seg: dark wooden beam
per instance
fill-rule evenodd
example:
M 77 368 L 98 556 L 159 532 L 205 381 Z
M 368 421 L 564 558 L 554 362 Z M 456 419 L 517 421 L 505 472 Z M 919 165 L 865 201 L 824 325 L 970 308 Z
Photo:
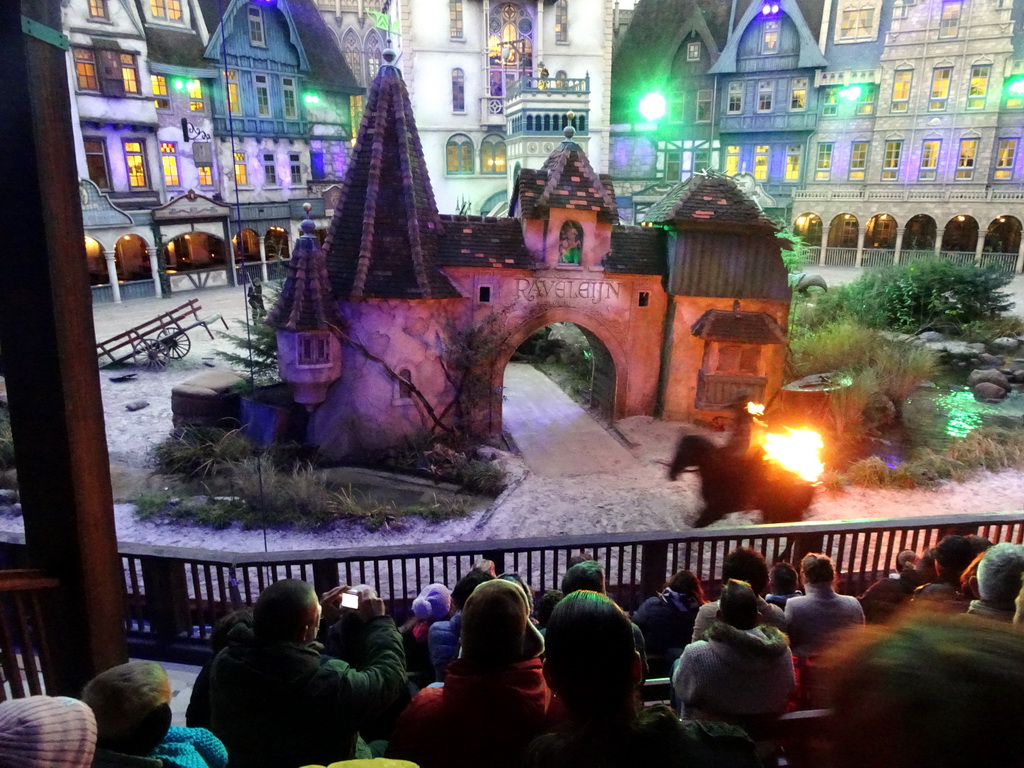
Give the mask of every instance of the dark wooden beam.
M 25 0 L 0 4 L 0 208 L 8 224 L 0 253 L 0 333 L 30 565 L 59 580 L 60 588 L 46 605 L 45 626 L 54 655 L 56 693 L 76 695 L 91 676 L 126 659 L 122 573 L 117 547 L 99 380 L 72 127 L 65 52 L 55 44 L 22 32 L 23 16 L 55 31 L 61 30 L 61 4 L 55 0 Z

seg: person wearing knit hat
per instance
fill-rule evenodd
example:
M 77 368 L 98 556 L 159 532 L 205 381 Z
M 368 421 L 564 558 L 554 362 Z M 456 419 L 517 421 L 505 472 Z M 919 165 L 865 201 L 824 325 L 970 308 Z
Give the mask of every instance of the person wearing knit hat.
M 88 768 L 93 760 L 97 733 L 95 717 L 89 708 L 77 700 L 64 697 L 34 696 L 28 698 L 14 699 L 0 703 L 0 766 L 7 768 Z
M 480 583 L 465 602 L 461 624 L 461 656 L 448 667 L 444 687 L 420 690 L 398 720 L 386 756 L 409 760 L 424 768 L 486 764 L 491 768 L 517 768 L 530 740 L 554 726 L 557 717 L 543 674 L 539 657 L 544 648 L 543 639 L 529 618 L 530 608 L 522 589 L 514 583 L 500 579 Z M 451 738 L 439 738 L 438 734 L 450 734 Z
M 125 755 L 162 761 L 164 766 L 180 768 L 226 768 L 227 753 L 222 743 L 206 728 L 171 727 L 171 686 L 166 672 L 160 664 L 150 661 L 132 661 L 103 671 L 87 684 L 81 698 L 94 711 L 97 727 L 97 753 L 92 767 L 123 764 Z
M 412 603 L 410 617 L 400 629 L 406 656 L 407 676 L 418 689 L 436 681 L 434 669 L 430 659 L 428 644 L 429 630 L 434 623 L 448 619 L 452 611 L 451 591 L 442 583 L 433 583 L 424 588 Z

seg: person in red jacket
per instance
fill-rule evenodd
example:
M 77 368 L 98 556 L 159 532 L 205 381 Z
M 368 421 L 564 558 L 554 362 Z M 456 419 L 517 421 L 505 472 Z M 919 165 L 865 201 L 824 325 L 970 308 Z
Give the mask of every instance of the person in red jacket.
M 529 618 L 530 608 L 521 588 L 505 579 L 482 582 L 468 598 L 462 611 L 461 656 L 448 667 L 444 686 L 421 690 L 399 718 L 387 751 L 388 757 L 413 761 L 423 768 L 477 768 L 484 763 L 490 768 L 518 768 L 529 741 L 554 726 L 555 713 L 552 708 L 552 696 L 544 680 L 540 655 L 543 651 L 543 639 Z

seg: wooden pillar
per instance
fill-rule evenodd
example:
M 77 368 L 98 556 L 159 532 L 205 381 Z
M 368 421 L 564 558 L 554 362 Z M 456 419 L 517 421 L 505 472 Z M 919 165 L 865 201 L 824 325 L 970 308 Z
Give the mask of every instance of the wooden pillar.
M 54 659 L 55 694 L 78 695 L 83 684 L 96 673 L 126 660 L 124 589 L 115 533 L 109 468 L 95 348 L 94 329 L 73 138 L 65 52 L 60 45 L 61 4 L 45 0 L 0 3 L 0 101 L 5 107 L 0 129 L 0 206 L 12 224 L 5 235 L 5 258 L 0 259 L 0 328 L 26 538 L 31 565 L 59 579 L 60 587 L 44 607 L 44 621 Z M 33 33 L 22 32 L 24 14 Z

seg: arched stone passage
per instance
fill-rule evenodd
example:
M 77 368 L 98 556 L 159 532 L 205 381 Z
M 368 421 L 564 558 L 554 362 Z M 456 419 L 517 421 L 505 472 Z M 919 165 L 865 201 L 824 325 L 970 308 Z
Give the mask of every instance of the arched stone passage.
M 104 248 L 101 243 L 92 237 L 85 236 L 85 247 L 87 264 L 89 275 L 91 285 L 107 285 L 110 281 L 105 259 L 104 254 Z
M 151 279 L 152 273 L 148 250 L 148 244 L 140 235 L 130 234 L 120 237 L 115 246 L 115 260 L 119 276 L 127 281 Z
M 918 214 L 909 219 L 906 226 L 903 244 L 903 251 L 934 251 L 937 227 L 933 217 L 923 214 Z
M 845 213 L 835 216 L 830 225 L 828 240 L 828 247 L 849 248 L 857 248 L 859 222 L 855 215 Z
M 492 373 L 491 434 L 501 434 L 502 392 L 505 370 L 513 354 L 527 339 L 541 329 L 556 323 L 570 323 L 578 327 L 587 339 L 595 356 L 594 369 L 595 401 L 599 396 L 603 405 L 599 409 L 610 421 L 619 418 L 625 401 L 628 381 L 628 355 L 616 335 L 599 319 L 576 309 L 556 307 L 548 309 L 532 317 L 513 330 L 506 338 L 495 357 Z
M 867 248 L 878 249 L 890 249 L 895 248 L 897 233 L 897 222 L 892 216 L 882 213 L 874 216 L 868 221 L 864 246 Z
M 234 237 L 234 242 L 236 257 L 242 261 L 249 262 L 260 261 L 260 239 L 256 232 L 249 228 L 244 228 Z
M 1017 217 L 1006 215 L 992 220 L 987 229 L 987 234 L 985 238 L 984 251 L 991 253 L 1018 254 L 1020 248 L 1022 228 L 1021 222 Z
M 804 244 L 810 247 L 817 247 L 821 245 L 822 230 L 823 224 L 821 218 L 817 214 L 811 213 L 805 213 L 800 215 L 795 219 L 794 226 L 794 233 L 801 238 Z
M 978 234 L 978 223 L 973 217 L 965 215 L 958 215 L 949 220 L 945 227 L 942 240 L 942 250 L 952 252 L 974 252 L 977 244 Z
M 217 236 L 202 232 L 191 232 L 177 237 L 170 241 L 165 248 L 165 254 L 169 271 L 186 271 L 208 269 L 226 264 L 227 249 L 223 240 Z
M 289 254 L 289 240 L 287 231 L 281 227 L 271 226 L 264 238 L 266 257 L 268 261 L 288 258 Z

